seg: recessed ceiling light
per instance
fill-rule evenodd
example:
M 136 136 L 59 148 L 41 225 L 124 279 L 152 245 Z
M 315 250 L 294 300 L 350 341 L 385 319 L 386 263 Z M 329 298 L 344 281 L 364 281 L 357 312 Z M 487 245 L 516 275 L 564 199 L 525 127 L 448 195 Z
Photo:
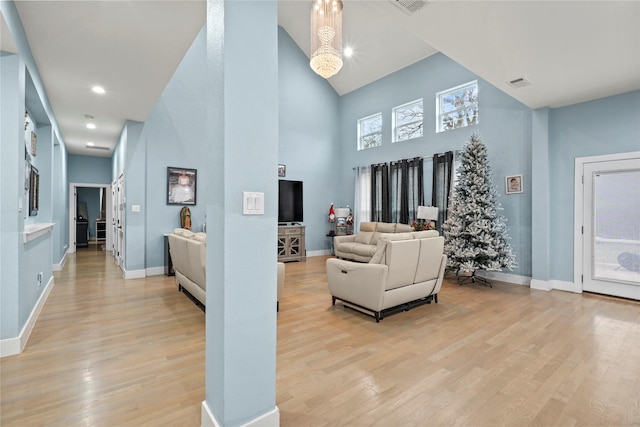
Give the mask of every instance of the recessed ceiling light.
M 345 57 L 351 57 L 353 54 L 353 49 L 350 47 L 345 47 L 343 52 Z
M 93 88 L 92 86 L 92 91 L 98 94 L 104 94 L 106 92 L 104 88 L 100 86 L 94 86 Z
M 92 142 L 90 141 L 86 143 L 86 146 L 89 147 L 93 147 L 95 144 Z
M 88 129 L 95 129 L 96 127 L 97 126 L 93 123 L 87 123 L 86 126 Z

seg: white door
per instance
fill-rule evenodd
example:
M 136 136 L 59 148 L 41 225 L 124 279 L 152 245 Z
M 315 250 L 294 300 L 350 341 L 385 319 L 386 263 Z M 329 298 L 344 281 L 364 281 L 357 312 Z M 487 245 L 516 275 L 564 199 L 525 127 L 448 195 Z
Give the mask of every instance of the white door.
M 111 186 L 111 221 L 109 225 L 110 232 L 111 236 L 111 244 L 110 249 L 113 257 L 117 256 L 116 255 L 117 229 L 116 225 L 117 211 L 118 198 L 117 197 L 117 181 L 114 181 Z
M 615 160 L 587 163 L 583 165 L 584 188 L 583 211 L 583 290 L 598 293 L 640 300 L 640 158 Z
M 117 187 L 117 213 L 116 222 L 117 232 L 116 255 L 116 261 L 119 266 L 124 269 L 124 249 L 125 227 L 124 221 L 125 217 L 124 181 L 124 176 L 120 175 L 118 178 Z

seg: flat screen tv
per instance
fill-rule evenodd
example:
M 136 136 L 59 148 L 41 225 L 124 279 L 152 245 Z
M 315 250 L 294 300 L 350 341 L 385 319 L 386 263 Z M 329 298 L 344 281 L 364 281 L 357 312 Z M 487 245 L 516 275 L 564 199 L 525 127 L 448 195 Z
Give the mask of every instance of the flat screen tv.
M 303 182 L 301 181 L 279 180 L 279 194 L 278 217 L 278 223 L 286 223 L 303 222 Z

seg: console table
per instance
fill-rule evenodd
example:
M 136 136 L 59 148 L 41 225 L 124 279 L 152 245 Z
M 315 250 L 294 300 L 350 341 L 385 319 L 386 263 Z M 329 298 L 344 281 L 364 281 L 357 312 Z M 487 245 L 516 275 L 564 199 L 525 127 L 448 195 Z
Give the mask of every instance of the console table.
M 293 261 L 306 261 L 305 236 L 305 226 L 297 225 L 292 225 L 288 226 L 278 226 L 278 241 L 277 245 L 278 257 L 278 261 L 284 262 Z

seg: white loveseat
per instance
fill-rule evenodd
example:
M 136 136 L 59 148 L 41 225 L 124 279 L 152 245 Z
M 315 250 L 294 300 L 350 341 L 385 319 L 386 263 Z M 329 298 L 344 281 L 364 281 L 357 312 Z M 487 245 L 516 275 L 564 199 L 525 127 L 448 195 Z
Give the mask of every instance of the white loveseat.
M 175 279 L 178 285 L 179 290 L 185 289 L 202 304 L 206 305 L 206 233 L 195 233 L 189 230 L 181 228 L 177 228 L 168 236 L 169 242 L 169 247 L 171 258 L 175 272 Z
M 328 283 L 333 305 L 340 299 L 345 305 L 371 315 L 379 322 L 383 317 L 394 312 L 406 310 L 417 305 L 429 303 L 433 300 L 437 303 L 437 296 L 441 288 L 447 259 L 444 253 L 444 237 L 438 236 L 403 240 L 393 240 L 383 237 L 380 244 L 383 248 L 371 262 L 367 264 L 331 258 L 326 261 Z
M 179 290 L 186 290 L 204 306 L 206 305 L 206 233 L 195 233 L 189 230 L 181 228 L 176 228 L 172 233 L 168 235 L 170 254 L 175 272 L 175 279 L 178 285 Z M 282 294 L 284 285 L 285 267 L 284 263 L 278 262 L 277 271 L 277 310 L 279 310 L 279 300 Z
M 426 236 L 439 236 L 438 232 L 433 230 L 416 232 L 410 225 L 395 223 L 373 222 L 362 222 L 360 225 L 360 230 L 357 234 L 334 237 L 334 254 L 339 258 L 362 262 L 369 262 L 376 252 L 378 242 L 381 237 L 399 233 L 403 234 L 408 233 L 412 233 L 411 238 L 415 236 L 425 237 Z

